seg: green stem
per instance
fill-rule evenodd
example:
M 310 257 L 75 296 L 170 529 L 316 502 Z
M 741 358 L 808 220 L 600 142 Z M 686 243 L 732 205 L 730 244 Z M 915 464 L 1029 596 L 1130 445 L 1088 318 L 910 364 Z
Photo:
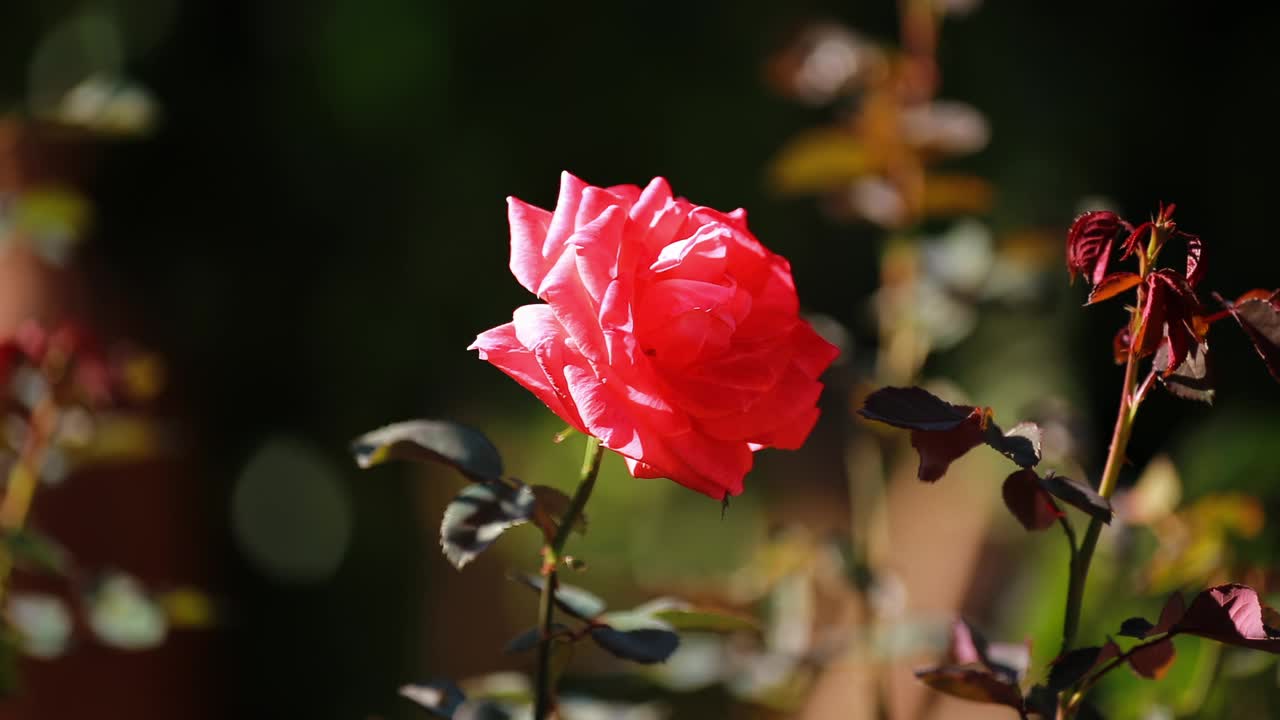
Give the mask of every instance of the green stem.
M 544 720 L 549 717 L 554 704 L 553 690 L 550 686 L 551 630 L 554 614 L 554 595 L 557 585 L 557 568 L 561 554 L 572 530 L 582 513 L 592 493 L 600 468 L 604 448 L 596 437 L 588 437 L 579 484 L 564 515 L 560 520 L 555 536 L 544 546 L 542 573 L 544 580 L 539 599 L 539 624 L 541 640 L 538 649 L 535 706 L 535 720 Z
M 1130 352 L 1127 360 L 1124 383 L 1114 431 L 1098 491 L 1102 497 L 1107 498 L 1114 492 L 1121 468 L 1124 463 L 1137 407 L 1133 402 L 1137 376 L 1138 360 L 1135 353 Z M 1092 557 L 1103 526 L 1103 521 L 1095 516 L 1091 520 L 1082 540 L 1071 560 L 1067 602 L 1064 622 L 1062 651 L 1071 650 L 1079 626 L 1084 591 Z
M 27 436 L 19 456 L 10 469 L 4 496 L 0 504 L 0 532 L 7 536 L 20 531 L 24 528 L 39 481 L 39 469 L 43 463 L 45 449 L 58 421 L 58 407 L 51 396 L 43 399 L 34 408 L 29 419 Z M 0 613 L 3 609 L 14 562 L 7 543 L 0 543 Z

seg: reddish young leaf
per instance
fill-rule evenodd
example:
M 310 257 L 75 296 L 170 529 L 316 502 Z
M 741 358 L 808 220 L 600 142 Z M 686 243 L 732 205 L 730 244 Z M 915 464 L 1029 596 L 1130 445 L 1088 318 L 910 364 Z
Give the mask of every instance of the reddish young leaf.
M 1180 592 L 1175 592 L 1170 595 L 1162 609 L 1156 625 L 1147 634 L 1152 635 L 1168 632 L 1182 619 L 1186 612 L 1186 604 Z
M 1004 482 L 1002 489 L 1004 502 L 1010 511 L 1026 530 L 1035 531 L 1047 529 L 1056 523 L 1064 514 L 1047 491 L 1041 486 L 1039 477 L 1035 471 L 1030 469 L 1023 469 L 1010 474 Z
M 1195 597 L 1183 616 L 1171 629 L 1170 633 L 1185 633 L 1208 638 L 1227 644 L 1280 654 L 1280 630 L 1267 625 L 1264 618 L 1276 611 L 1262 604 L 1255 590 L 1247 586 L 1236 584 L 1224 584 L 1205 590 Z
M 916 677 L 933 689 L 957 697 L 981 703 L 1004 705 L 1022 712 L 1023 704 L 1020 689 L 1017 685 L 1003 680 L 984 670 L 976 668 L 951 666 L 925 669 L 916 671 Z
M 1144 236 L 1152 230 L 1153 224 L 1149 221 L 1143 223 L 1131 231 L 1122 245 L 1123 252 L 1120 260 L 1124 260 L 1140 251 Z
M 1167 347 L 1169 354 L 1168 365 L 1164 375 L 1169 375 L 1182 364 L 1191 347 L 1199 341 L 1193 328 L 1195 318 L 1201 314 L 1200 304 L 1185 278 L 1169 270 L 1160 270 L 1147 275 L 1144 300 L 1141 310 L 1141 321 L 1132 346 L 1140 357 L 1152 354 L 1162 345 Z
M 1066 255 L 1067 268 L 1073 281 L 1077 274 L 1083 274 L 1090 285 L 1095 285 L 1105 276 L 1115 239 L 1122 229 L 1127 229 L 1128 225 L 1114 213 L 1109 211 L 1091 211 L 1080 215 L 1073 223 L 1067 234 Z
M 1266 365 L 1269 371 L 1275 379 L 1280 380 L 1280 310 L 1274 300 L 1251 299 L 1231 306 L 1229 310 L 1253 343 L 1255 349 Z
M 884 387 L 867 396 L 862 407 L 856 412 L 866 418 L 905 429 L 931 431 L 943 431 L 952 430 L 970 418 L 976 408 L 972 406 L 953 405 L 919 387 Z
M 1085 305 L 1094 304 L 1111 298 L 1138 285 L 1142 280 L 1141 276 L 1135 273 L 1127 272 L 1119 272 L 1108 275 L 1100 280 L 1093 289 Z
M 1185 240 L 1187 253 L 1186 262 L 1186 277 L 1189 285 L 1193 288 L 1198 286 L 1204 275 L 1205 270 L 1202 240 L 1197 236 L 1180 232 L 1176 233 Z
M 1152 644 L 1139 647 L 1132 651 L 1127 660 L 1134 671 L 1141 676 L 1148 679 L 1159 679 L 1163 677 L 1171 666 L 1175 658 L 1175 648 L 1171 639 L 1165 639 Z

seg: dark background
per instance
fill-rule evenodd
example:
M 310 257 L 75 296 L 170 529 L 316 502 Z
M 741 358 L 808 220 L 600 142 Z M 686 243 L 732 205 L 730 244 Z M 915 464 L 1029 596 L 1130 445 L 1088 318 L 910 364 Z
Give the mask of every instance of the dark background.
M 434 629 L 450 610 L 432 606 L 433 587 L 453 580 L 430 541 L 439 503 L 420 509 L 408 475 L 348 476 L 355 530 L 338 574 L 321 583 L 282 584 L 247 565 L 226 530 L 232 479 L 263 437 L 280 431 L 305 438 L 345 471 L 348 439 L 394 418 L 450 415 L 480 423 L 509 407 L 533 413 L 535 402 L 464 349 L 477 332 L 502 322 L 528 297 L 507 272 L 505 195 L 551 206 L 563 168 L 601 186 L 665 175 L 679 193 L 716 208 L 748 207 L 755 234 L 792 261 L 804 305 L 858 327 L 861 303 L 876 282 L 876 230 L 830 223 L 810 199 L 773 197 L 763 181 L 766 164 L 786 138 L 829 117 L 770 94 L 761 78 L 764 60 L 801 21 L 830 17 L 886 39 L 897 33 L 892 2 L 433 3 L 424 0 L 117 3 L 143 19 L 172 13 L 171 23 L 126 61 L 127 72 L 157 96 L 163 116 L 153 136 L 105 146 L 87 184 L 98 214 L 94 238 L 83 255 L 102 317 L 168 357 L 172 387 L 195 440 L 188 492 L 207 506 L 209 554 L 232 612 L 220 646 L 218 689 L 233 716 L 353 717 L 402 711 L 393 689 L 406 679 L 449 668 L 449 650 L 433 645 Z M 942 36 L 943 97 L 966 100 L 986 112 L 994 133 L 990 148 L 965 163 L 1000 189 L 994 222 L 1066 228 L 1084 196 L 1105 196 L 1132 218 L 1142 219 L 1160 200 L 1178 202 L 1180 226 L 1204 237 L 1210 262 L 1206 285 L 1229 295 L 1280 282 L 1273 226 L 1280 58 L 1273 49 L 1277 12 L 1230 5 L 1154 2 L 1004 3 L 947 23 Z M 1109 343 L 1119 310 L 1092 310 L 1070 327 L 1056 328 L 1056 362 L 1072 367 L 1089 393 L 1077 398 L 1088 414 L 1109 418 L 1119 374 L 1109 362 Z M 20 101 L 27 90 L 27 61 L 42 36 L 80 6 L 71 2 L 7 2 L 0 12 L 0 98 Z M 1242 416 L 1274 414 L 1280 394 L 1242 340 L 1219 332 L 1220 405 Z M 1159 398 L 1142 423 L 1131 455 L 1140 462 L 1210 412 Z M 1108 422 L 1098 421 L 1095 440 L 1105 444 Z

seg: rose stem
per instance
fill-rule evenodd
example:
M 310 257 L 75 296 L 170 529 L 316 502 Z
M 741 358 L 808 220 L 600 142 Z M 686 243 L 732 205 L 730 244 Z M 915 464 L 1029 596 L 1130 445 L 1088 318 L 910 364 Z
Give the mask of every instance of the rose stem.
M 1138 365 L 1135 353 L 1130 350 L 1126 363 L 1126 371 L 1119 409 L 1109 451 L 1098 490 L 1099 495 L 1107 499 L 1113 493 L 1125 455 L 1137 409 L 1133 401 Z M 1082 540 L 1071 562 L 1066 610 L 1063 629 L 1063 653 L 1071 648 L 1078 629 L 1085 585 L 1091 561 L 1103 524 L 1102 520 L 1095 516 L 1091 520 Z
M 1173 635 L 1166 633 L 1152 640 L 1136 645 L 1114 658 L 1100 670 L 1087 678 L 1081 681 L 1079 689 L 1072 695 L 1070 701 L 1066 704 L 1067 717 L 1074 713 L 1088 691 L 1107 674 L 1125 662 L 1137 652 L 1157 644 L 1170 641 Z
M 541 590 L 539 605 L 539 623 L 541 640 L 538 647 L 535 706 L 535 720 L 543 720 L 548 717 L 552 706 L 552 689 L 550 685 L 551 629 L 554 613 L 554 594 L 557 584 L 557 568 L 561 554 L 572 530 L 582 513 L 594 487 L 599 471 L 604 449 L 597 438 L 589 436 L 587 443 L 578 486 L 552 540 L 543 547 L 543 562 L 541 573 L 544 579 Z
M 5 493 L 0 505 L 0 530 L 6 537 L 21 530 L 25 525 L 38 484 L 39 473 L 47 443 L 58 423 L 58 408 L 51 393 L 40 400 L 32 411 L 26 437 L 19 456 L 9 471 Z M 3 612 L 5 598 L 14 563 L 9 542 L 0 543 L 0 612 Z

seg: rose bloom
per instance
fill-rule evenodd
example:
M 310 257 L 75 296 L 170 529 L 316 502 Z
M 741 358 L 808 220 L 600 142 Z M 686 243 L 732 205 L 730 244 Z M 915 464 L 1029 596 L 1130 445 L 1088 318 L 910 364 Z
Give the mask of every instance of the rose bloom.
M 644 189 L 629 185 L 598 188 L 564 172 L 554 213 L 508 198 L 512 272 L 522 285 L 546 302 L 516 308 L 513 321 L 480 334 L 471 349 L 525 386 L 566 422 L 623 456 L 633 477 L 665 477 L 717 499 L 740 493 L 755 451 L 765 447 L 800 448 L 818 418 L 819 377 L 839 352 L 799 317 L 797 297 L 788 261 L 764 248 L 747 228 L 745 210 L 727 214 L 674 197 L 665 179 L 656 177 Z

